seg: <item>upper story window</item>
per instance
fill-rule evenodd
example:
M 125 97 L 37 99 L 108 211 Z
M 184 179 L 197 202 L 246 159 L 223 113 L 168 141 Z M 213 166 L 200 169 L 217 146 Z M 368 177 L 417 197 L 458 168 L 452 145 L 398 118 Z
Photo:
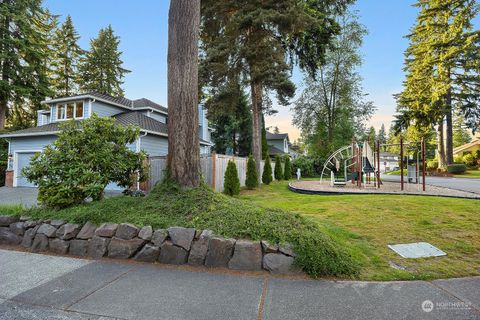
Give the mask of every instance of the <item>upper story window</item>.
M 79 101 L 75 102 L 70 102 L 57 104 L 57 120 L 78 119 L 84 118 L 83 117 L 83 101 Z

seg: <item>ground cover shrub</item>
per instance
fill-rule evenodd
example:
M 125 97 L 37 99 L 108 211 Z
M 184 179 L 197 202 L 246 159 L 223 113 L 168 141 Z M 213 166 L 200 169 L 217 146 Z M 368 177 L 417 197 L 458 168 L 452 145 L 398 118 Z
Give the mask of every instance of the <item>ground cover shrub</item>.
M 238 177 L 238 174 L 236 166 L 234 161 L 229 160 L 224 176 L 224 193 L 230 196 L 238 195 L 240 192 L 240 181 Z
M 454 174 L 459 174 L 464 173 L 467 169 L 466 165 L 462 163 L 456 163 L 447 166 L 447 172 Z
M 278 154 L 275 158 L 275 160 L 274 175 L 276 180 L 283 180 L 283 169 L 281 163 L 281 158 Z
M 252 155 L 248 156 L 247 165 L 246 179 L 245 183 L 246 187 L 251 190 L 257 188 L 259 183 L 258 180 L 258 176 L 256 168 L 256 163 Z

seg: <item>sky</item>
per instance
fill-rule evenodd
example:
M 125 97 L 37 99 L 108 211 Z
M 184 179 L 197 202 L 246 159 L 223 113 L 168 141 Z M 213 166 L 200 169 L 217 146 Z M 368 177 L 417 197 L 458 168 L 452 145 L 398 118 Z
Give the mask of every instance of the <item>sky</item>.
M 115 32 L 120 38 L 120 49 L 123 53 L 124 67 L 132 71 L 126 76 L 124 86 L 126 98 L 135 99 L 145 97 L 163 105 L 167 106 L 167 52 L 168 0 L 143 0 L 139 1 L 123 0 L 44 0 L 45 5 L 52 13 L 60 15 L 60 22 L 64 20 L 67 15 L 71 15 L 74 24 L 80 36 L 79 45 L 88 50 L 90 39 L 97 36 L 99 30 L 111 24 Z M 401 91 L 404 74 L 402 70 L 404 58 L 403 54 L 409 43 L 404 37 L 415 22 L 417 9 L 412 6 L 413 0 L 358 0 L 353 9 L 358 11 L 360 21 L 369 32 L 361 49 L 363 64 L 359 70 L 362 77 L 364 90 L 368 94 L 368 98 L 378 108 L 368 125 L 372 125 L 378 130 L 382 123 L 388 128 L 395 112 L 395 102 L 392 95 Z M 298 139 L 300 131 L 292 125 L 292 113 L 289 107 L 278 106 L 276 115 L 266 118 L 266 126 L 278 126 L 281 132 L 288 132 L 291 141 Z M 297 98 L 301 92 L 302 75 L 295 69 L 292 78 L 297 86 Z

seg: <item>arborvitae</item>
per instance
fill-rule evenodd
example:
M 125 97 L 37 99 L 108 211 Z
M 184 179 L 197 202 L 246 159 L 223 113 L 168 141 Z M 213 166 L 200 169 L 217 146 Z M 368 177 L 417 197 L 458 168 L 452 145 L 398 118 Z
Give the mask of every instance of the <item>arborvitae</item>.
M 77 92 L 78 90 L 78 82 L 80 78 L 78 68 L 83 51 L 79 46 L 77 42 L 80 37 L 75 29 L 70 15 L 68 15 L 65 21 L 58 30 L 57 29 L 53 37 L 53 42 L 52 44 L 54 56 L 52 75 L 52 87 L 55 96 L 67 96 Z
M 240 194 L 240 181 L 238 177 L 237 169 L 234 161 L 229 160 L 226 171 L 225 170 L 224 181 L 224 193 L 231 196 Z
M 285 156 L 285 162 L 284 173 L 283 178 L 286 180 L 290 180 L 292 177 L 292 168 L 290 158 L 287 154 L 287 156 Z
M 264 168 L 262 176 L 262 181 L 263 183 L 268 185 L 271 181 L 272 183 L 272 169 L 270 159 L 270 158 L 267 154 L 265 161 Z
M 262 129 L 262 159 L 265 160 L 267 158 L 269 150 L 268 149 L 268 145 L 266 137 L 266 130 L 264 126 Z
M 80 67 L 81 75 L 81 88 L 85 91 L 94 91 L 115 96 L 123 96 L 124 92 L 121 87 L 125 74 L 129 73 L 130 71 L 122 67 L 123 63 L 121 59 L 121 53 L 118 47 L 120 42 L 119 37 L 114 35 L 111 25 L 106 28 L 100 30 L 97 38 L 91 40 L 91 47 L 82 63 Z
M 246 179 L 245 184 L 248 189 L 253 189 L 257 187 L 258 187 L 258 177 L 256 169 L 256 163 L 252 155 L 251 154 L 248 158 L 247 165 Z
M 283 170 L 281 164 L 281 157 L 278 155 L 276 155 L 275 160 L 275 169 L 274 167 L 275 179 L 278 180 L 282 180 L 283 178 Z

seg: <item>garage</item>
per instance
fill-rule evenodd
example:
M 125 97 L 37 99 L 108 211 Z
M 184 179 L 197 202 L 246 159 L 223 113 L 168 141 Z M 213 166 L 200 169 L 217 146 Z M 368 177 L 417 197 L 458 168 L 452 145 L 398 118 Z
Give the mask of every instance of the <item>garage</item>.
M 34 184 L 29 182 L 22 174 L 22 169 L 27 166 L 29 165 L 31 159 L 35 154 L 35 152 L 24 152 L 18 151 L 17 153 L 16 151 L 15 164 L 15 171 L 14 169 L 15 178 L 14 185 L 18 187 L 35 187 L 35 185 Z

